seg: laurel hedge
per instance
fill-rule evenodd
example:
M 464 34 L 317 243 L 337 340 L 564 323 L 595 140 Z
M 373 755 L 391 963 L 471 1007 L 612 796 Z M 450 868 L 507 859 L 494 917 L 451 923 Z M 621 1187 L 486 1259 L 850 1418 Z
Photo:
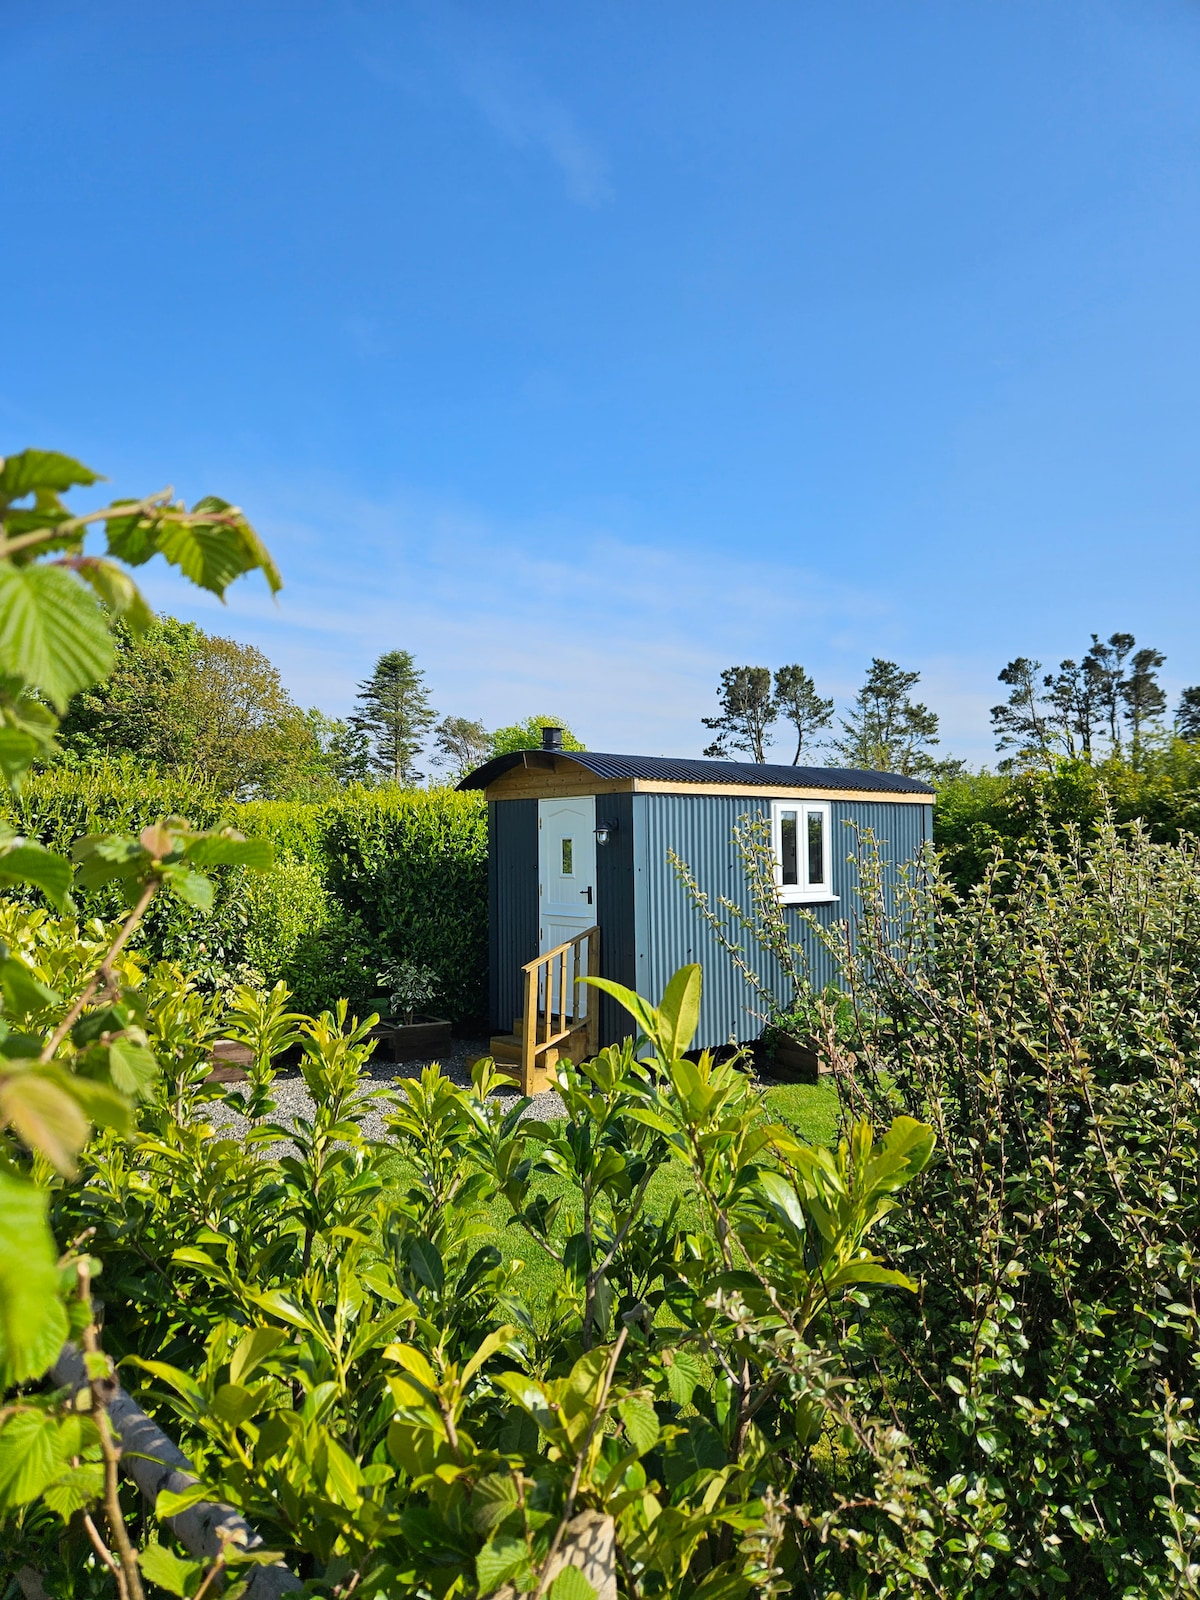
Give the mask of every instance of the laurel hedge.
M 276 801 L 239 804 L 221 799 L 200 780 L 116 762 L 86 768 L 52 767 L 28 777 L 19 797 L 6 803 L 7 818 L 20 832 L 62 851 L 90 832 L 135 832 L 163 815 L 182 815 L 199 828 L 229 823 L 248 835 L 272 839 L 277 865 L 266 875 L 222 868 L 216 910 L 207 918 L 166 899 L 152 907 L 139 942 L 147 958 L 177 960 L 210 988 L 223 988 L 249 977 L 269 983 L 284 978 L 302 1011 L 317 1012 L 345 997 L 361 1008 L 379 993 L 379 970 L 399 956 L 433 967 L 441 996 L 434 1008 L 460 1026 L 480 1023 L 486 1015 L 487 890 L 485 806 L 480 796 L 448 790 L 353 789 L 323 803 Z M 111 917 L 120 909 L 115 888 L 78 896 L 81 915 Z

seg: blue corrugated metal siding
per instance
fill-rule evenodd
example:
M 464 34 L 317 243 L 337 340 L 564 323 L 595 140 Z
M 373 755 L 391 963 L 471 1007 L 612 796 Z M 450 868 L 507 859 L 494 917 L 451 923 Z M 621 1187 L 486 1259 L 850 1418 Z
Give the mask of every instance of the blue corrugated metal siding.
M 635 897 L 633 794 L 598 795 L 596 801 L 596 822 L 615 821 L 617 825 L 607 845 L 596 847 L 596 921 L 600 928 L 600 974 L 631 988 L 637 985 L 634 913 Z M 626 1012 L 608 995 L 600 995 L 600 1029 L 602 1045 L 612 1043 L 634 1031 Z
M 491 1023 L 498 1031 L 509 1032 L 523 1005 L 521 966 L 539 954 L 537 800 L 531 799 L 488 802 L 489 937 L 489 998 Z
M 731 1039 L 749 1040 L 761 1033 L 761 1002 L 695 908 L 670 866 L 667 850 L 672 849 L 688 864 L 715 911 L 721 895 L 750 909 L 744 873 L 730 838 L 734 824 L 745 815 L 769 815 L 770 799 L 696 795 L 638 795 L 634 797 L 636 969 L 638 991 L 656 1000 L 677 967 L 694 960 L 704 966 L 704 989 L 697 1046 L 718 1045 Z M 855 836 L 847 821 L 872 830 L 886 862 L 910 861 L 930 833 L 931 806 L 838 800 L 832 804 L 833 890 L 839 901 L 810 908 L 824 927 L 856 910 L 857 867 L 846 859 L 855 853 Z M 808 959 L 810 980 L 818 989 L 836 976 L 834 960 L 792 907 L 788 908 L 788 919 Z M 742 934 L 738 939 L 749 963 L 783 1002 L 789 998 L 786 981 L 777 963 Z

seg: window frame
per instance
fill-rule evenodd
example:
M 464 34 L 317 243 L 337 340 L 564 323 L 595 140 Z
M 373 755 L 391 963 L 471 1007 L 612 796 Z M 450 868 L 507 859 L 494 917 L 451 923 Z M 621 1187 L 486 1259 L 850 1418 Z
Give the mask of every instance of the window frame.
M 770 818 L 775 885 L 778 898 L 782 904 L 832 903 L 839 899 L 832 887 L 832 807 L 828 800 L 790 799 L 772 799 Z M 785 812 L 797 812 L 797 867 L 803 881 L 785 886 L 783 879 L 782 820 Z M 815 885 L 808 881 L 809 867 L 807 840 L 808 814 L 816 812 L 822 819 L 823 863 L 823 882 Z

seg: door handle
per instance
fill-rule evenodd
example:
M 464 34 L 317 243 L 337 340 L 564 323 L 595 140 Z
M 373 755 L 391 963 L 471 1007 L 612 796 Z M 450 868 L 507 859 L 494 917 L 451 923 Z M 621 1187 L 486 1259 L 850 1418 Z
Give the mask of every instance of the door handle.
M 586 895 L 589 906 L 593 903 L 593 890 L 590 884 L 587 888 L 579 891 L 580 896 Z

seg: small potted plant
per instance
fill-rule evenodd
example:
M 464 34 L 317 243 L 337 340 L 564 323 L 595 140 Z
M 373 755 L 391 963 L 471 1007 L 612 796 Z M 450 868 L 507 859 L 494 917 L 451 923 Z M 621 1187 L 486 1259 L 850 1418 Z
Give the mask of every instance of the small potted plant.
M 438 995 L 437 977 L 433 969 L 407 959 L 400 959 L 391 963 L 376 976 L 385 995 L 387 1012 L 381 1023 L 380 1034 L 390 1040 L 395 1061 L 412 1060 L 432 1054 L 449 1044 L 451 1029 L 450 1021 L 429 1016 L 426 1011 Z

